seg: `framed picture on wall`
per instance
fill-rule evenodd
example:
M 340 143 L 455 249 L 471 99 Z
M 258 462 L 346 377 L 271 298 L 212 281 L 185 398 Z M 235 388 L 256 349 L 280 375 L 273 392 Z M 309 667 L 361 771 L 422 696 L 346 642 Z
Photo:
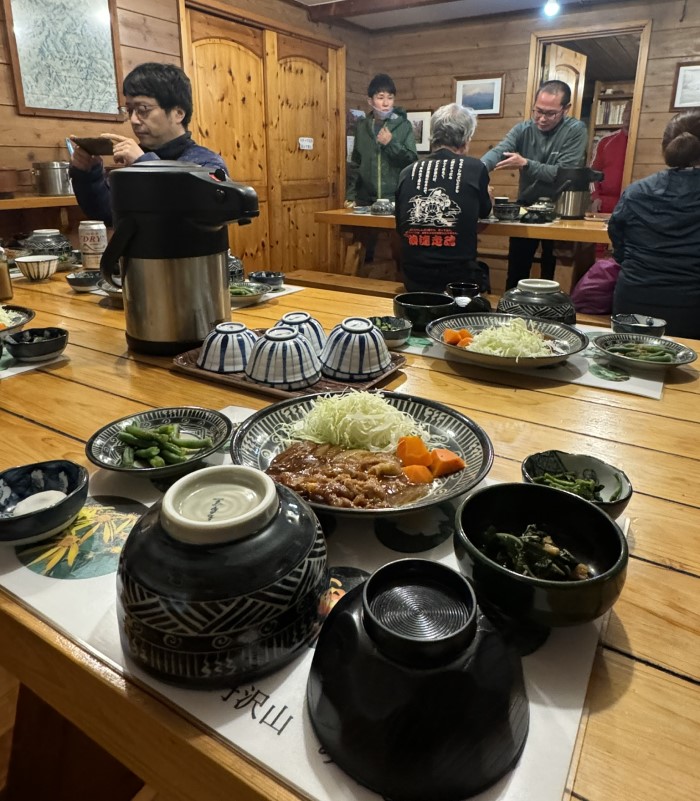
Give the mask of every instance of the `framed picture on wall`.
M 10 54 L 19 114 L 85 119 L 124 120 L 120 106 L 121 75 L 117 55 L 119 51 L 116 15 L 116 0 L 83 0 L 79 3 L 49 2 L 45 0 L 3 0 Z
M 670 109 L 672 111 L 678 111 L 693 107 L 700 106 L 700 62 L 683 62 L 677 64 Z
M 455 77 L 455 102 L 460 105 L 470 107 L 480 116 L 503 117 L 505 74 L 489 74 L 463 78 Z
M 418 152 L 428 152 L 430 148 L 430 122 L 432 111 L 409 111 L 406 116 L 412 125 L 416 144 L 416 148 Z

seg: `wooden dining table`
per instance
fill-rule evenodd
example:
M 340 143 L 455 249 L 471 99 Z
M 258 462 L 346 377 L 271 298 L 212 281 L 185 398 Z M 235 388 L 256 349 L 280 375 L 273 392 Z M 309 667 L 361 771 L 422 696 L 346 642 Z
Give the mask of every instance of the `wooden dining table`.
M 630 558 L 626 585 L 608 620 L 596 652 L 565 797 L 582 801 L 696 801 L 700 791 L 700 583 L 700 383 L 697 364 L 668 371 L 661 400 L 535 376 L 489 369 L 408 353 L 405 364 L 385 385 L 389 389 L 445 403 L 469 416 L 487 432 L 496 451 L 490 479 L 519 482 L 521 461 L 530 453 L 552 448 L 595 455 L 626 471 L 635 492 L 628 507 Z M 32 612 L 30 602 L 0 590 L 0 665 L 20 682 L 20 699 L 24 691 L 118 761 L 164 801 L 301 801 L 303 795 L 177 709 Z M 94 470 L 85 455 L 85 443 L 96 430 L 116 419 L 151 408 L 190 404 L 219 409 L 232 405 L 261 409 L 276 400 L 262 393 L 219 384 L 171 371 L 172 358 L 132 353 L 125 346 L 124 313 L 96 294 L 74 294 L 60 273 L 43 282 L 14 281 L 14 302 L 37 312 L 31 326 L 62 326 L 70 331 L 67 359 L 0 380 L 1 468 L 54 458 L 72 459 Z M 306 310 L 328 329 L 350 314 L 390 314 L 392 299 L 310 287 L 296 293 L 273 297 L 258 305 L 234 311 L 233 318 L 254 327 L 271 326 L 287 311 Z M 57 787 L 62 771 L 76 783 L 72 798 L 107 798 L 107 792 L 89 796 L 79 785 L 89 768 L 88 750 L 66 753 L 52 763 L 50 748 L 33 754 L 21 703 L 16 726 L 26 739 L 16 738 L 10 764 L 15 791 L 6 801 L 40 798 L 16 789 L 33 780 L 12 768 L 25 763 L 27 773 L 51 770 Z M 700 342 L 686 342 L 697 351 Z

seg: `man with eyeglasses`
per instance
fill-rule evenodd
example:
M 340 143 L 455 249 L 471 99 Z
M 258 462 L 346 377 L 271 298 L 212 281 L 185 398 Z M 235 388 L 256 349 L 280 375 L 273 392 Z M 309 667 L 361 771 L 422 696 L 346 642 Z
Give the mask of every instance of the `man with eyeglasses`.
M 540 197 L 551 197 L 555 187 L 558 168 L 584 167 L 586 158 L 587 131 L 584 123 L 567 115 L 571 102 L 571 88 L 563 81 L 553 80 L 542 84 L 537 91 L 531 119 L 515 125 L 501 142 L 480 158 L 489 171 L 518 169 L 520 173 L 517 203 L 529 206 Z M 553 279 L 556 263 L 553 241 L 511 237 L 509 247 L 506 289 L 516 286 L 519 280 L 529 276 L 535 252 L 541 243 L 541 278 Z
M 184 71 L 172 64 L 156 63 L 144 63 L 132 70 L 123 81 L 123 90 L 126 100 L 126 109 L 135 139 L 116 134 L 101 134 L 113 143 L 113 156 L 116 164 L 124 166 L 160 159 L 190 162 L 213 170 L 220 169 L 227 173 L 226 165 L 220 155 L 194 142 L 188 129 L 193 107 L 191 83 Z M 101 156 L 92 155 L 76 144 L 71 159 L 70 175 L 77 201 L 88 218 L 102 220 L 108 225 L 112 224 L 111 198 L 108 179 Z

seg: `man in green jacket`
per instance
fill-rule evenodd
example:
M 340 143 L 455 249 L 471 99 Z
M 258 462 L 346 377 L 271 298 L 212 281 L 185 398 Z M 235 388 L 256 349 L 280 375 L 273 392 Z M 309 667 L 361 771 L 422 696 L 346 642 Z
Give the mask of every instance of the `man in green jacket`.
M 396 88 L 392 79 L 387 74 L 378 74 L 373 77 L 368 86 L 368 100 L 371 110 L 357 123 L 346 192 L 346 206 L 369 206 L 380 197 L 394 201 L 400 173 L 405 167 L 418 159 L 412 125 L 407 118 L 405 110 L 394 106 Z M 370 229 L 365 232 L 366 261 L 372 261 L 376 232 Z
M 557 173 L 560 167 L 581 167 L 585 165 L 587 140 L 587 130 L 584 123 L 566 115 L 571 105 L 571 90 L 563 81 L 553 80 L 541 84 L 536 95 L 531 119 L 515 125 L 501 142 L 480 158 L 489 171 L 507 169 L 520 171 L 518 203 L 529 206 L 540 197 L 549 197 L 556 184 Z M 518 281 L 529 276 L 533 258 L 540 239 L 510 238 L 506 289 L 516 286 Z M 553 279 L 556 262 L 552 240 L 542 240 L 541 273 L 543 278 Z

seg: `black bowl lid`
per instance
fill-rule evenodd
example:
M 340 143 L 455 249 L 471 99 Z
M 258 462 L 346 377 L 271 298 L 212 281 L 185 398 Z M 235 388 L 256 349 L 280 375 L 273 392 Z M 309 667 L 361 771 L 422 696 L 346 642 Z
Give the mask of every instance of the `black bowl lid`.
M 476 629 L 476 601 L 471 587 L 462 576 L 450 568 L 427 560 L 405 559 L 390 563 L 376 571 L 366 583 L 363 595 L 363 618 L 366 631 L 381 651 L 391 659 L 418 667 L 429 666 L 452 659 L 470 644 Z

